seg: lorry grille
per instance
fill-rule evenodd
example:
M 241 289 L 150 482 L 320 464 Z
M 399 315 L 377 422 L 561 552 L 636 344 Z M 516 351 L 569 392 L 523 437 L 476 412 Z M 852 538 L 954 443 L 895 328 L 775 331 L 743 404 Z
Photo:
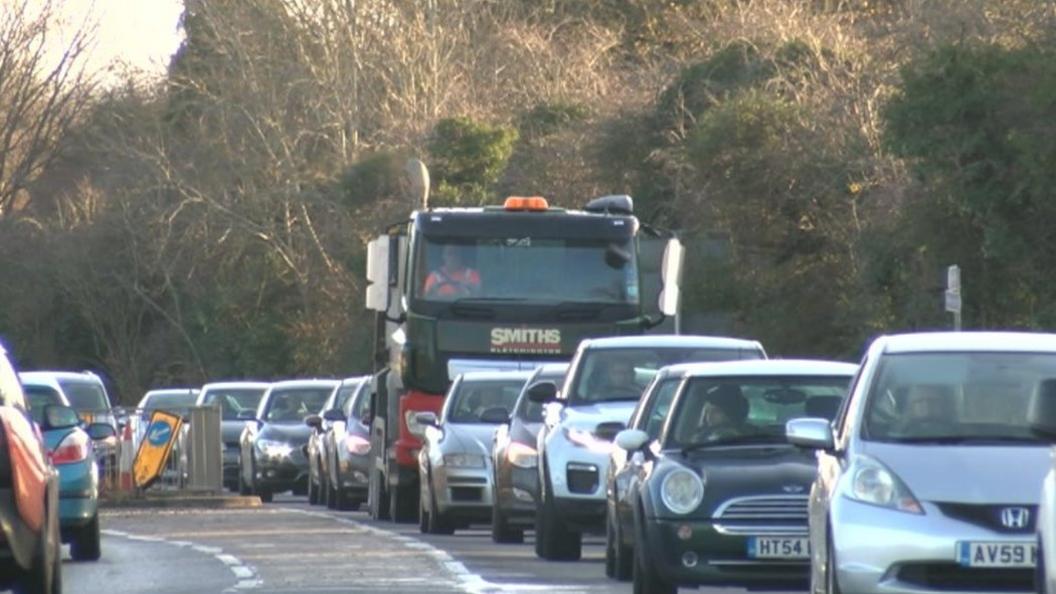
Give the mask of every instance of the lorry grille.
M 805 534 L 807 530 L 809 498 L 805 495 L 774 495 L 772 496 L 754 496 L 731 499 L 720 505 L 713 515 L 718 531 L 730 534 Z

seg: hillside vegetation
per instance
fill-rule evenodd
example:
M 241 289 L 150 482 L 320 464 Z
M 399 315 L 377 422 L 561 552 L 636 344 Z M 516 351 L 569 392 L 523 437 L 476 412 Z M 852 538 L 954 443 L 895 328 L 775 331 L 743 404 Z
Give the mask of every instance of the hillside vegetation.
M 208 378 L 347 374 L 369 370 L 370 322 L 363 309 L 365 240 L 411 211 L 399 173 L 407 156 L 419 156 L 433 169 L 435 205 L 494 203 L 507 194 L 546 196 L 559 205 L 576 206 L 599 194 L 631 193 L 644 220 L 682 232 L 688 243 L 687 329 L 758 337 L 772 353 L 857 358 L 865 340 L 881 332 L 948 327 L 941 299 L 946 265 L 963 267 L 966 327 L 1047 329 L 1056 325 L 1056 277 L 1048 273 L 1056 252 L 1056 106 L 1056 3 L 1033 0 L 375 0 L 186 0 L 186 40 L 162 81 L 69 95 L 72 108 L 48 134 L 33 167 L 18 167 L 15 140 L 54 104 L 33 105 L 19 121 L 0 120 L 1 143 L 0 198 L 0 334 L 26 367 L 96 368 L 111 377 L 126 403 L 151 386 L 200 383 Z M 12 56 L 31 47 L 14 35 L 34 24 L 8 16 L 0 32 Z M 0 112 L 7 113 L 24 95 L 0 71 Z M 92 81 L 68 78 L 82 89 Z

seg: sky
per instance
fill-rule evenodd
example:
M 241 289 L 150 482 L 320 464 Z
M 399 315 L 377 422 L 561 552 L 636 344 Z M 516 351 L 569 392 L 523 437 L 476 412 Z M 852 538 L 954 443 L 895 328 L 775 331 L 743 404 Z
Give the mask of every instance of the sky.
M 144 76 L 153 77 L 164 75 L 172 54 L 177 50 L 182 39 L 179 21 L 183 9 L 182 0 L 53 0 L 62 13 L 63 26 L 67 32 L 81 23 L 88 22 L 96 27 L 95 39 L 87 67 L 101 75 L 103 83 L 116 82 L 120 77 L 108 73 L 112 67 L 120 71 L 130 68 Z

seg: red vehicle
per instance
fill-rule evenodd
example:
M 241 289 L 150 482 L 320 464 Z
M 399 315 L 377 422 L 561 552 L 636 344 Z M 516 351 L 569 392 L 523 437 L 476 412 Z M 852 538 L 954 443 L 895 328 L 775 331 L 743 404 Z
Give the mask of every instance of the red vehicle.
M 50 463 L 38 428 L 30 418 L 28 406 L 19 380 L 5 350 L 0 345 L 0 588 L 9 587 L 18 592 L 41 594 L 57 594 L 61 592 L 61 544 L 58 514 L 58 474 Z M 58 426 L 68 422 L 77 423 L 76 413 L 67 407 L 46 407 L 44 422 Z

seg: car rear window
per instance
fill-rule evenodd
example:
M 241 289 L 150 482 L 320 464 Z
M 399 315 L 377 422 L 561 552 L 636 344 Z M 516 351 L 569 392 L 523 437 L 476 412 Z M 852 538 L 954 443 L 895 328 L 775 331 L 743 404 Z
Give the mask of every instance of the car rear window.
M 43 424 L 45 407 L 49 405 L 64 405 L 62 398 L 58 391 L 48 386 L 26 385 L 24 388 L 24 392 L 27 398 L 31 415 L 34 421 L 39 424 Z
M 59 383 L 66 395 L 72 407 L 79 411 L 104 411 L 110 408 L 106 395 L 102 387 L 98 384 L 78 381 L 60 380 Z

